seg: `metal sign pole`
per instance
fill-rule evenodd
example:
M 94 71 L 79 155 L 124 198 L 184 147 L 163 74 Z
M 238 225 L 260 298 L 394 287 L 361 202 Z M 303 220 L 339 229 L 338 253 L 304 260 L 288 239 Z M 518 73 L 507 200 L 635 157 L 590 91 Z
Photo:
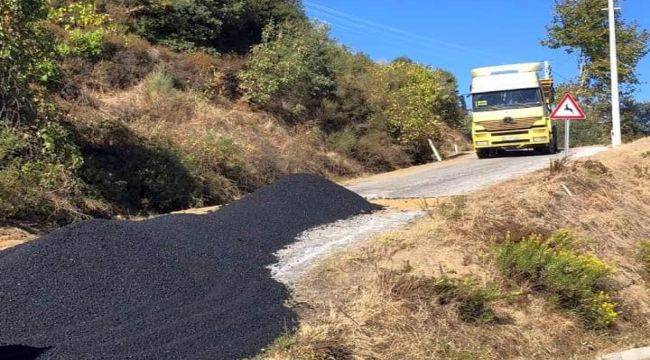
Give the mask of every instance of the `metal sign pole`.
M 570 139 L 570 125 L 571 121 L 569 120 L 565 120 L 565 142 L 564 146 L 565 150 L 565 156 L 569 157 L 569 153 L 570 143 L 569 145 Z

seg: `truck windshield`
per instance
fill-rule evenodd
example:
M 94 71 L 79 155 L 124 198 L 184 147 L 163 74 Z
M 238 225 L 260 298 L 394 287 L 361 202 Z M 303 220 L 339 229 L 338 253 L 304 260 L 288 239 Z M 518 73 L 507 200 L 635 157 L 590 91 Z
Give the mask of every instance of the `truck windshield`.
M 541 106 L 540 90 L 536 88 L 530 89 L 521 89 L 473 94 L 473 111 L 485 111 L 518 108 L 524 108 L 528 107 Z

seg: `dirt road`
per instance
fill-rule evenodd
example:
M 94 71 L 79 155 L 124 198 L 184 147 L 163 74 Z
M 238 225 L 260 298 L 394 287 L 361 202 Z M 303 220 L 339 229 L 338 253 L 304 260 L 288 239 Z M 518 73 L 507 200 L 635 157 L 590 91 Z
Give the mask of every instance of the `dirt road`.
M 552 155 L 532 155 L 527 152 L 514 152 L 502 157 L 480 160 L 473 154 L 467 154 L 445 162 L 428 164 L 354 180 L 346 183 L 346 187 L 368 199 L 393 198 L 410 198 L 447 196 L 465 194 L 480 188 L 547 167 L 551 159 L 562 156 L 562 154 Z M 575 159 L 592 155 L 607 149 L 603 146 L 593 146 L 576 148 L 571 150 L 571 158 Z

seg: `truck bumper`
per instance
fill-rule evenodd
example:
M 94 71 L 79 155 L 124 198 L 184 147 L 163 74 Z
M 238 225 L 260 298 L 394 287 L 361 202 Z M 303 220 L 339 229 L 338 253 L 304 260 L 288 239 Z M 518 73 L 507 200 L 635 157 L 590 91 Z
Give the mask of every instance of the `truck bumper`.
M 520 148 L 533 147 L 548 144 L 552 139 L 552 133 L 550 127 L 536 127 L 525 129 L 511 130 L 498 132 L 476 131 L 472 133 L 473 145 L 475 149 L 482 148 Z

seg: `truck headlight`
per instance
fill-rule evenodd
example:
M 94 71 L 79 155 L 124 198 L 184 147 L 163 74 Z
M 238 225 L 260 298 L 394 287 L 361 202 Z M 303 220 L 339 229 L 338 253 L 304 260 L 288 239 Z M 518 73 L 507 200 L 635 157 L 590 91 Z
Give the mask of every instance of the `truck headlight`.
M 533 140 L 533 142 L 544 142 L 548 141 L 548 138 L 546 137 L 534 137 Z
M 476 146 L 489 146 L 489 141 L 477 141 L 475 142 Z

